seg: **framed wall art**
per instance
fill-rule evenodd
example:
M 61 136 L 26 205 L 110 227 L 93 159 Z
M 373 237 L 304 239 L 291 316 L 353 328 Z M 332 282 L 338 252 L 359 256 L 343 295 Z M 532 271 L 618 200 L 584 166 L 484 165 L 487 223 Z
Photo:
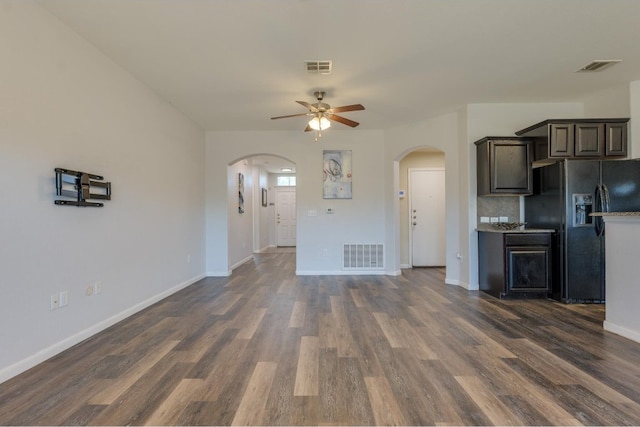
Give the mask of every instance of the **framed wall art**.
M 323 153 L 323 199 L 352 199 L 352 150 L 325 150 Z
M 242 173 L 238 173 L 238 212 L 239 214 L 243 214 L 245 210 L 244 209 L 244 176 Z

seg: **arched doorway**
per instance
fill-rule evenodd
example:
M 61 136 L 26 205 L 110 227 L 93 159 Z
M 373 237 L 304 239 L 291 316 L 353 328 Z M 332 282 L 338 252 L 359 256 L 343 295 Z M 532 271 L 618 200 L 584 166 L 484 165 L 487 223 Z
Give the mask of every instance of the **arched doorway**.
M 252 258 L 254 253 L 259 253 L 278 246 L 278 226 L 283 214 L 279 208 L 279 199 L 278 194 L 283 190 L 295 193 L 296 172 L 295 163 L 288 159 L 272 154 L 259 153 L 246 156 L 229 164 L 227 177 L 228 185 L 228 245 L 228 257 L 231 270 Z M 290 239 L 292 232 L 295 239 L 295 207 L 288 206 L 287 214 L 294 216 L 288 220 Z M 288 246 L 295 246 L 295 240 L 292 245 L 290 240 Z M 291 232 L 292 220 L 294 225 Z
M 446 262 L 445 189 L 445 154 L 440 150 L 427 147 L 419 147 L 407 153 L 399 162 L 399 175 L 398 180 L 401 192 L 399 198 L 399 222 L 400 268 L 445 266 Z

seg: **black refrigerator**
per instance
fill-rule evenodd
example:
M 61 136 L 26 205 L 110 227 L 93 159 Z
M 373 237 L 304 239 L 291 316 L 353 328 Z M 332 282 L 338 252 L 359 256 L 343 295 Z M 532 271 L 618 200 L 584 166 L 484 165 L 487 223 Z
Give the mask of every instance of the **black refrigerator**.
M 524 197 L 525 220 L 527 228 L 547 228 L 557 230 L 553 257 L 554 265 L 552 298 L 567 303 L 605 303 L 605 264 L 604 223 L 600 217 L 589 216 L 595 212 L 613 212 L 640 211 L 640 160 L 614 160 L 608 161 L 586 160 L 563 160 L 559 162 L 533 169 L 534 190 L 532 195 Z

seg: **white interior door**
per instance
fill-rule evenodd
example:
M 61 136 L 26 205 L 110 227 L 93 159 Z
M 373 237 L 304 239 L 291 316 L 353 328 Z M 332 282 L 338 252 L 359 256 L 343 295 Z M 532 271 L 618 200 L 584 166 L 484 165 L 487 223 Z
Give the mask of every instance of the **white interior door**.
M 276 189 L 276 238 L 277 246 L 296 246 L 296 194 L 295 189 L 291 188 L 292 189 Z
M 411 254 L 412 266 L 420 267 L 437 266 L 444 266 L 446 249 L 445 218 L 445 169 L 409 169 L 410 225 Z

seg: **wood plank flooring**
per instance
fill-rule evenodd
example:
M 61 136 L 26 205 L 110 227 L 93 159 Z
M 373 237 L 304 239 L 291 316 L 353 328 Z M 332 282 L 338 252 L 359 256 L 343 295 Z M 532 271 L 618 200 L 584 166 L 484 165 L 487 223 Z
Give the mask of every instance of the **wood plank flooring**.
M 484 294 L 444 284 L 443 269 L 407 269 L 402 276 L 295 276 L 295 254 L 276 251 L 258 255 L 227 278 L 206 278 L 0 386 L 0 425 L 581 425 L 640 425 L 640 345 L 602 330 L 603 305 L 566 305 L 546 300 L 501 301 Z

